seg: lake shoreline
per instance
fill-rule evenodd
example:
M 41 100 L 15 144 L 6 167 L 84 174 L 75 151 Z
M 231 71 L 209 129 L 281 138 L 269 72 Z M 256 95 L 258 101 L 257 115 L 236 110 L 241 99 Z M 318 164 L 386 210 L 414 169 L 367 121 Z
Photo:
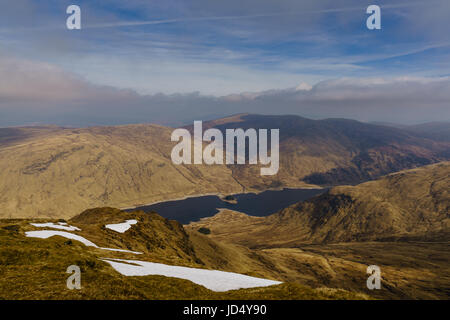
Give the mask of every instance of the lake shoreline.
M 167 219 L 172 220 L 176 220 L 182 224 L 187 224 L 198 221 L 204 217 L 211 217 L 218 213 L 220 209 L 227 209 L 244 213 L 253 216 L 267 216 L 277 212 L 296 203 L 304 201 L 322 193 L 326 192 L 329 188 L 313 188 L 287 188 L 267 190 L 257 192 L 239 193 L 233 194 L 233 201 L 228 201 L 222 193 L 208 193 L 197 196 L 193 195 L 185 196 L 178 200 L 160 201 L 154 203 L 150 205 L 133 207 L 124 211 L 131 212 L 138 209 L 148 213 L 155 212 Z
M 315 190 L 327 189 L 328 188 L 317 186 L 312 186 L 308 187 L 294 187 L 272 188 L 266 189 L 258 191 L 247 192 L 243 193 L 239 193 L 225 194 L 220 192 L 212 193 L 207 193 L 195 194 L 187 195 L 182 197 L 164 200 L 161 200 L 149 203 L 136 205 L 137 206 L 124 207 L 118 208 L 121 210 L 130 210 L 154 205 L 166 202 L 179 201 L 186 200 L 191 198 L 195 198 L 207 196 L 217 196 L 221 199 L 226 196 L 233 196 L 247 194 L 253 194 L 257 195 L 267 191 L 282 191 L 286 189 L 290 189 Z

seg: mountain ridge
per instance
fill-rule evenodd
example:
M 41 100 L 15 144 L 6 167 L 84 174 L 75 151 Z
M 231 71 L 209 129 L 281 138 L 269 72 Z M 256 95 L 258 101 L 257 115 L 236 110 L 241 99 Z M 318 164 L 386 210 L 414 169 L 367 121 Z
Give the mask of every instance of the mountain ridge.
M 69 218 L 88 208 L 105 206 L 120 207 L 134 207 L 154 202 L 175 199 L 197 194 L 229 194 L 247 192 L 257 192 L 269 189 L 286 187 L 295 188 L 357 183 L 373 179 L 383 174 L 445 160 L 450 149 L 450 143 L 415 137 L 405 132 L 348 120 L 311 120 L 295 116 L 275 116 L 239 115 L 204 123 L 205 128 L 214 126 L 222 130 L 228 127 L 280 128 L 280 170 L 276 176 L 260 176 L 259 165 L 174 165 L 169 157 L 174 143 L 169 140 L 173 129 L 157 125 L 140 124 L 134 125 L 79 128 L 39 127 L 17 128 L 0 131 L 0 217 L 17 218 L 43 217 L 52 218 Z
M 218 227 L 218 239 L 234 241 L 251 247 L 272 246 L 272 241 L 278 245 L 284 244 L 288 246 L 298 243 L 333 243 L 357 241 L 382 241 L 388 239 L 432 239 L 437 236 L 444 241 L 448 241 L 450 237 L 450 162 L 444 162 L 390 174 L 373 181 L 366 182 L 355 186 L 339 186 L 331 188 L 325 193 L 291 206 L 267 217 L 254 217 L 228 211 L 224 211 L 216 215 L 191 224 L 190 226 L 210 228 L 213 235 Z

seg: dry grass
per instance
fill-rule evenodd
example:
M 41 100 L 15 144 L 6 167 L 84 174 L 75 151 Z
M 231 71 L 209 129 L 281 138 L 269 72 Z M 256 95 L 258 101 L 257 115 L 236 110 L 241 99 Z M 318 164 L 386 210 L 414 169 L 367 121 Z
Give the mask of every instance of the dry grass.
M 122 276 L 98 258 L 105 256 L 103 252 L 60 237 L 53 237 L 49 239 L 39 239 L 27 238 L 22 234 L 29 221 L 17 220 L 8 221 L 2 220 L 0 226 L 0 299 L 156 299 L 303 299 L 366 299 L 366 296 L 349 292 L 343 290 L 329 291 L 316 290 L 302 285 L 288 283 L 272 287 L 240 290 L 221 293 L 214 292 L 186 280 L 159 276 L 129 277 Z M 66 281 L 69 275 L 65 272 L 68 266 L 74 264 L 80 266 L 82 272 L 81 279 L 82 290 L 70 290 L 66 288 Z
M 238 273 L 256 269 L 262 276 L 276 276 L 280 280 L 305 284 L 315 287 L 326 286 L 361 292 L 380 298 L 445 299 L 450 296 L 450 242 L 449 214 L 450 162 L 445 162 L 386 176 L 378 180 L 351 187 L 338 187 L 331 189 L 329 193 L 291 207 L 269 217 L 251 217 L 241 213 L 224 210 L 217 215 L 186 226 L 196 247 L 205 247 L 206 241 L 195 241 L 199 236 L 197 230 L 201 227 L 211 229 L 211 234 L 205 237 L 213 244 L 209 250 L 204 249 L 198 253 L 199 258 L 209 262 L 211 267 L 223 256 L 225 261 L 220 263 Z M 370 292 L 365 288 L 366 267 L 374 263 L 382 268 L 384 290 Z M 241 263 L 234 263 L 233 256 Z M 212 258 L 217 251 L 217 259 Z

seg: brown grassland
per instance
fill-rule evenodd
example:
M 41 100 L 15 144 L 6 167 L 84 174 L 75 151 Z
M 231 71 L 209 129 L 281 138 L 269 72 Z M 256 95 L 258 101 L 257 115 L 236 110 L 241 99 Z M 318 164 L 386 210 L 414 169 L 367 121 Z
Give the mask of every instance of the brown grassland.
M 449 299 L 450 292 L 450 142 L 444 139 L 436 140 L 407 131 L 341 119 L 313 120 L 292 116 L 240 115 L 204 123 L 205 128 L 281 128 L 280 151 L 283 155 L 278 176 L 260 177 L 259 167 L 219 165 L 175 166 L 169 158 L 173 143 L 168 143 L 172 129 L 155 125 L 134 125 L 77 129 L 52 127 L 0 128 L 0 299 Z M 259 191 L 272 188 L 332 186 L 327 192 L 284 209 L 268 217 L 256 217 L 224 209 L 217 215 L 183 226 L 158 215 L 141 211 L 127 212 L 115 209 L 198 194 L 213 193 L 227 195 L 244 191 Z M 191 267 L 221 270 L 281 281 L 282 285 L 225 292 L 214 292 L 186 280 L 158 276 L 124 277 L 101 258 L 128 258 Z M 48 239 L 26 238 L 25 232 L 40 229 L 32 226 L 30 222 L 55 222 L 64 219 L 82 230 L 73 232 L 103 247 L 140 251 L 142 255 L 108 251 L 56 236 Z M 67 266 L 77 264 L 82 269 L 82 290 L 66 289 Z M 367 290 L 367 265 L 379 265 L 382 272 L 382 290 Z M 129 218 L 139 222 L 123 234 L 106 228 L 106 224 L 123 222 Z
M 244 289 L 225 292 L 215 292 L 186 280 L 158 276 L 128 277 L 120 275 L 108 264 L 99 259 L 104 257 L 137 258 L 131 254 L 125 253 L 113 253 L 86 246 L 78 242 L 56 236 L 48 239 L 37 239 L 24 237 L 23 231 L 33 229 L 29 224 L 30 220 L 1 220 L 0 225 L 0 299 L 123 299 L 149 299 L 154 300 L 177 299 L 308 299 L 368 299 L 365 295 L 337 289 L 322 288 L 314 289 L 307 286 L 294 283 L 285 283 L 280 285 L 263 288 Z M 167 259 L 161 254 L 153 255 L 147 251 L 144 256 L 139 255 L 139 259 L 161 262 L 165 262 L 177 260 L 177 264 L 189 266 L 205 267 L 201 262 L 197 263 L 178 257 L 174 258 L 169 252 Z M 69 290 L 66 286 L 66 279 L 70 276 L 66 272 L 67 267 L 74 264 L 81 268 L 82 276 L 82 290 Z M 170 240 L 160 242 L 160 246 L 170 245 Z

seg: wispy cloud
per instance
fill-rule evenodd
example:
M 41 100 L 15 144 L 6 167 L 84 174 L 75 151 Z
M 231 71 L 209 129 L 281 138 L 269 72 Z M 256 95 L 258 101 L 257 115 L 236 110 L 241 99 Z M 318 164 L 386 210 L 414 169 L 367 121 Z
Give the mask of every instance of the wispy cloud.
M 340 7 L 316 10 L 292 11 L 269 13 L 265 13 L 246 15 L 222 16 L 209 16 L 201 17 L 179 18 L 157 20 L 137 21 L 118 21 L 111 23 L 100 23 L 87 25 L 85 28 L 98 28 L 121 27 L 143 26 L 150 25 L 169 24 L 176 23 L 195 22 L 212 21 L 210 22 L 225 20 L 242 20 L 289 16 L 296 16 L 316 14 L 322 14 L 335 13 L 359 11 L 364 12 L 367 6 L 360 5 L 362 6 L 344 7 Z M 382 8 L 389 9 L 393 9 L 417 6 L 429 6 L 431 3 L 417 2 L 403 2 L 405 3 L 391 4 L 386 4 L 382 5 Z

